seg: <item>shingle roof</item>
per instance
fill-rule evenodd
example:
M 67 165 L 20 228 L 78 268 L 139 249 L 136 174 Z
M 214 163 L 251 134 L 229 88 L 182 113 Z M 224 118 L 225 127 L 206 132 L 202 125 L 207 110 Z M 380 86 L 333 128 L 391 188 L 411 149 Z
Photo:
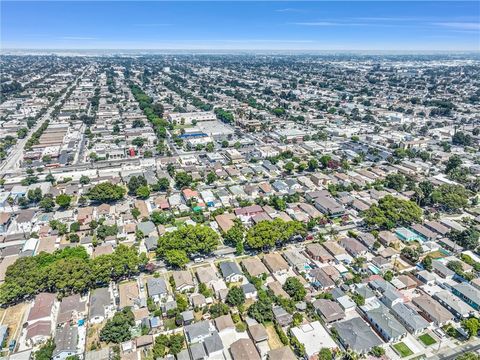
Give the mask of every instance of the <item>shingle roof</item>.
M 333 324 L 333 327 L 336 329 L 343 344 L 355 351 L 360 352 L 364 352 L 369 351 L 372 347 L 380 345 L 384 342 L 374 333 L 366 322 L 359 317 L 356 317 L 351 319 Z

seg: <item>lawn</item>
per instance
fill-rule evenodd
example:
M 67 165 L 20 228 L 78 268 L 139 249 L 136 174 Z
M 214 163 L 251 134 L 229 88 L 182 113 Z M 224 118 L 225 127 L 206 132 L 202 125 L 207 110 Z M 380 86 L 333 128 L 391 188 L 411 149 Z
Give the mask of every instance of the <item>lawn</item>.
M 404 343 L 402 342 L 396 343 L 398 344 L 393 345 L 393 347 L 398 353 L 402 358 L 405 357 L 409 356 L 413 354 L 412 350 Z
M 427 333 L 420 336 L 419 335 L 419 339 L 425 346 L 429 346 L 432 345 L 436 343 L 436 340 L 431 336 Z

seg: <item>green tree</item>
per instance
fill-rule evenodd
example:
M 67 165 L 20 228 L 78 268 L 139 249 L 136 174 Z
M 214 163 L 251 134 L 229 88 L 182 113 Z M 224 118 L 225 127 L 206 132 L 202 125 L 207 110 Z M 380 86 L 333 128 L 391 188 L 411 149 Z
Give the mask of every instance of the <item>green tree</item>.
M 288 173 L 292 173 L 295 168 L 295 164 L 294 163 L 290 161 L 291 162 L 287 162 L 284 166 L 284 170 Z
M 399 192 L 402 191 L 406 183 L 406 180 L 404 175 L 400 174 L 389 174 L 385 179 L 385 186 L 389 188 L 393 189 Z
M 432 269 L 432 258 L 429 254 L 422 259 L 421 263 L 424 268 L 425 269 L 429 271 L 433 270 Z
M 135 324 L 134 315 L 130 308 L 127 307 L 122 310 L 114 315 L 112 319 L 107 320 L 107 322 L 100 332 L 100 340 L 109 343 L 111 342 L 116 343 L 120 343 L 132 339 L 131 329 Z
M 333 355 L 332 351 L 328 348 L 322 348 L 319 353 L 318 356 L 318 360 L 331 360 L 333 359 Z
M 51 212 L 53 209 L 55 205 L 55 203 L 51 195 L 50 194 L 46 194 L 39 203 L 39 207 L 46 212 Z
M 51 338 L 47 340 L 47 342 L 42 345 L 38 350 L 34 352 L 34 359 L 37 360 L 49 360 L 53 358 L 53 353 L 56 347 L 54 342 Z
M 91 180 L 90 179 L 88 176 L 82 175 L 79 180 L 80 184 L 85 185 L 89 184 Z
M 61 194 L 56 197 L 55 201 L 59 207 L 60 206 L 62 208 L 68 208 L 70 205 L 72 199 L 70 195 L 66 194 Z
M 215 250 L 219 242 L 219 236 L 212 228 L 201 225 L 185 225 L 180 227 L 176 230 L 165 234 L 159 238 L 157 250 L 157 255 L 163 259 L 169 250 L 177 250 L 182 251 L 186 254 L 209 254 L 214 250 Z
M 207 178 L 206 180 L 207 184 L 210 184 L 214 183 L 217 179 L 217 175 L 213 172 L 212 171 L 207 174 Z
M 283 289 L 288 293 L 290 297 L 296 301 L 300 301 L 304 299 L 306 295 L 306 290 L 303 284 L 302 284 L 298 278 L 294 277 L 288 277 L 285 282 L 283 286 Z
M 148 185 L 144 185 L 137 188 L 136 192 L 136 196 L 142 199 L 147 199 L 150 195 L 150 190 Z
M 383 347 L 379 346 L 375 346 L 373 347 L 372 347 L 369 353 L 373 356 L 379 358 L 385 355 L 385 349 Z
M 237 307 L 244 304 L 245 302 L 245 296 L 243 291 L 240 287 L 236 286 L 232 286 L 234 287 L 231 287 L 227 295 L 226 300 L 227 304 L 231 305 L 232 306 L 237 306 Z
M 87 195 L 90 200 L 102 203 L 107 203 L 117 201 L 123 199 L 125 194 L 125 190 L 122 186 L 114 184 L 108 182 L 104 182 L 96 185 L 88 190 Z
M 173 267 L 184 268 L 187 263 L 189 262 L 189 258 L 184 250 L 173 249 L 171 250 L 166 250 L 164 253 L 163 257 L 166 262 Z
M 412 201 L 401 199 L 388 195 L 379 200 L 378 205 L 372 205 L 364 214 L 364 220 L 367 225 L 382 228 L 391 229 L 397 226 L 408 225 L 413 223 L 417 223 L 421 221 L 422 211 L 420 207 Z
M 191 186 L 193 179 L 191 175 L 184 171 L 180 171 L 175 174 L 175 179 L 176 187 L 180 189 L 184 188 L 185 187 Z
M 461 324 L 462 326 L 466 331 L 470 339 L 473 336 L 477 336 L 479 328 L 480 328 L 480 323 L 478 319 L 474 317 L 470 317 L 472 318 L 462 320 Z

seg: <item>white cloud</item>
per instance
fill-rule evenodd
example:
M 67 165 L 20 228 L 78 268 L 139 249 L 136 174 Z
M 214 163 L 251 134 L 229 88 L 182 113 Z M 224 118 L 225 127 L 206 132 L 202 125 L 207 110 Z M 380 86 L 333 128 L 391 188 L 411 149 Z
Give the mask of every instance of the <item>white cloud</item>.
M 480 30 L 480 23 L 478 22 L 441 22 L 437 23 L 433 23 L 433 25 L 450 28 L 460 30 Z

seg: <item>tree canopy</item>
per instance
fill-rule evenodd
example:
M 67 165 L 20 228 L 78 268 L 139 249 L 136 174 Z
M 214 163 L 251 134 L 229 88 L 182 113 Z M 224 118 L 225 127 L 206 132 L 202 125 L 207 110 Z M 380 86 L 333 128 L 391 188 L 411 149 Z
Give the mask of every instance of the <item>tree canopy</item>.
M 5 277 L 5 281 L 0 287 L 0 303 L 5 304 L 21 300 L 35 295 L 40 292 L 56 292 L 66 295 L 74 293 L 81 293 L 97 286 L 103 286 L 113 280 L 117 280 L 131 276 L 139 272 L 139 268 L 146 263 L 145 257 L 139 255 L 135 248 L 119 245 L 112 254 L 104 255 L 90 259 L 84 247 L 71 247 L 55 251 L 51 254 L 43 252 L 35 256 L 18 258 L 15 263 L 8 267 Z
M 132 338 L 131 329 L 135 324 L 134 315 L 129 306 L 114 314 L 113 318 L 107 320 L 107 322 L 100 332 L 100 340 L 108 343 L 112 342 L 115 343 L 119 343 L 124 342 Z
M 400 199 L 387 194 L 384 198 L 380 199 L 378 205 L 373 205 L 365 212 L 364 221 L 370 226 L 374 226 L 380 228 L 391 229 L 398 226 L 404 225 L 408 225 L 419 222 L 421 221 L 422 211 L 420 207 L 412 201 Z
M 86 195 L 90 200 L 102 203 L 107 203 L 117 201 L 123 198 L 125 194 L 125 190 L 122 186 L 110 183 L 111 182 L 105 182 L 96 185 L 89 190 Z
M 160 237 L 158 241 L 157 255 L 167 261 L 176 260 L 170 265 L 181 266 L 185 265 L 184 261 L 194 254 L 208 254 L 215 250 L 219 243 L 219 236 L 212 228 L 201 225 L 185 225 L 172 232 L 167 233 Z
M 262 221 L 250 228 L 247 233 L 246 238 L 246 244 L 253 249 L 264 249 L 271 248 L 277 245 L 281 245 L 289 241 L 293 237 L 297 235 L 305 236 L 306 232 L 306 228 L 303 223 L 296 221 L 292 221 L 286 222 L 279 218 L 277 218 L 271 221 Z

